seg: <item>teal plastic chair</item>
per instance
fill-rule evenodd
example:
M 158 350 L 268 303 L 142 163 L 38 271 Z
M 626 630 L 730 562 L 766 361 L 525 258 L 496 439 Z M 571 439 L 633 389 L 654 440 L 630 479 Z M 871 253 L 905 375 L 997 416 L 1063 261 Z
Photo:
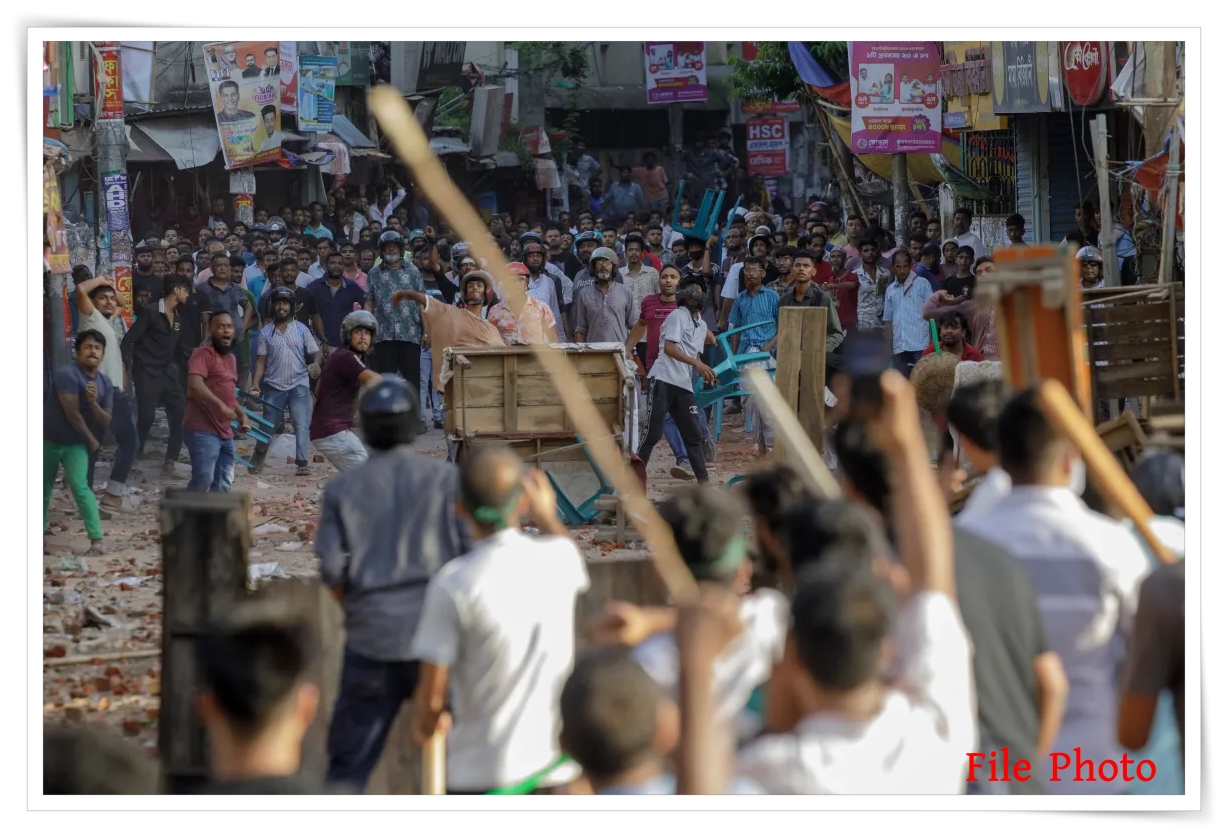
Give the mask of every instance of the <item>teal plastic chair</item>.
M 260 443 L 269 444 L 275 431 L 275 425 L 263 417 L 248 409 L 245 405 L 246 399 L 255 399 L 263 404 L 269 404 L 257 396 L 237 388 L 236 394 L 240 408 L 250 419 L 250 428 L 247 434 Z M 250 469 L 253 467 L 251 463 L 236 455 L 236 461 Z M 238 423 L 236 419 L 231 424 L 233 429 L 238 430 Z
M 561 517 L 571 526 L 583 526 L 593 521 L 600 511 L 595 506 L 603 496 L 615 494 L 615 490 L 592 456 L 585 444 L 582 450 L 599 483 L 596 492 L 588 498 L 577 504 L 569 498 L 549 471 L 544 472 L 556 493 L 556 506 Z M 584 443 L 583 438 L 577 434 L 577 442 Z
M 771 357 L 770 353 L 761 351 L 734 353 L 728 339 L 733 335 L 767 325 L 774 321 L 761 321 L 717 334 L 717 342 L 725 353 L 725 359 L 712 368 L 717 376 L 717 384 L 700 390 L 696 395 L 697 402 L 701 410 L 711 406 L 713 413 L 712 440 L 719 443 L 723 422 L 723 405 L 725 399 L 752 395 L 742 384 L 742 375 L 747 366 L 768 361 Z M 769 376 L 774 378 L 775 370 L 767 370 Z M 745 428 L 749 431 L 749 419 L 747 415 Z

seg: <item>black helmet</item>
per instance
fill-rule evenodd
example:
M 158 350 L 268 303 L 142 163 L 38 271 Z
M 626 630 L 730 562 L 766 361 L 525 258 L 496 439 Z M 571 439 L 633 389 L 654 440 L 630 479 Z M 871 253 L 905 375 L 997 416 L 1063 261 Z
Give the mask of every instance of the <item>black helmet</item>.
M 293 307 L 294 301 L 294 292 L 289 288 L 284 286 L 280 286 L 273 289 L 270 293 L 270 305 L 280 300 L 288 301 Z
M 543 239 L 539 234 L 531 230 L 524 232 L 519 238 L 519 240 L 523 245 L 527 242 L 533 242 L 539 244 L 543 244 Z
M 693 302 L 702 307 L 707 298 L 707 280 L 701 272 L 688 269 L 683 274 L 678 284 L 675 294 L 679 303 L 685 306 L 689 302 Z
M 418 397 L 403 379 L 386 377 L 377 382 L 361 396 L 359 403 L 360 426 L 366 443 L 374 449 L 384 450 L 413 442 L 417 432 L 419 417 Z
M 387 244 L 396 244 L 404 246 L 404 241 L 400 233 L 394 230 L 387 230 L 380 235 L 378 243 L 381 252 Z

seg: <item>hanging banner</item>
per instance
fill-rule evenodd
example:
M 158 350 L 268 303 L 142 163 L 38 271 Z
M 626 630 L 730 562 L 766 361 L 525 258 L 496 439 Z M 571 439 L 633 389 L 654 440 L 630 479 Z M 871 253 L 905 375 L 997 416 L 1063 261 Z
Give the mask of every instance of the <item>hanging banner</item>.
M 71 274 L 68 243 L 63 214 L 59 184 L 53 166 L 44 166 L 43 175 L 43 210 L 46 222 L 47 259 L 52 274 Z
M 298 61 L 298 128 L 303 131 L 328 132 L 332 127 L 338 60 L 336 56 L 314 56 L 300 55 Z
M 92 47 L 95 76 L 94 88 L 95 120 L 124 120 L 121 54 L 119 42 L 93 42 Z
M 124 101 L 142 103 L 154 103 L 153 91 L 155 55 L 156 42 L 121 42 L 121 73 Z
M 127 325 L 131 326 L 134 312 L 134 303 L 132 279 L 132 269 L 130 265 L 115 265 L 113 269 L 113 275 L 116 292 L 119 300 L 121 313 Z
M 256 194 L 256 180 L 254 171 L 250 169 L 240 169 L 230 173 L 229 178 L 229 191 L 231 195 Z
M 708 101 L 705 42 L 645 42 L 644 47 L 648 103 L 701 102 Z
M 787 117 L 778 116 L 748 119 L 746 125 L 747 172 L 752 175 L 759 174 L 769 178 L 784 175 L 788 172 L 789 130 Z
M 226 170 L 277 160 L 282 138 L 280 105 L 282 68 L 278 42 L 258 41 L 254 42 L 220 42 L 205 44 L 203 48 L 205 61 Z
M 366 86 L 369 82 L 369 67 L 368 42 L 328 41 L 304 42 L 301 55 L 333 56 L 337 58 L 337 76 L 335 82 L 336 86 Z
M 280 104 L 281 110 L 294 114 L 297 110 L 297 42 L 292 41 L 288 42 L 282 41 L 280 45 L 280 69 L 281 81 Z
M 942 52 L 937 42 L 851 42 L 849 50 L 850 70 L 853 87 L 851 122 L 852 150 L 857 153 L 941 153 L 941 106 L 938 83 L 941 74 Z

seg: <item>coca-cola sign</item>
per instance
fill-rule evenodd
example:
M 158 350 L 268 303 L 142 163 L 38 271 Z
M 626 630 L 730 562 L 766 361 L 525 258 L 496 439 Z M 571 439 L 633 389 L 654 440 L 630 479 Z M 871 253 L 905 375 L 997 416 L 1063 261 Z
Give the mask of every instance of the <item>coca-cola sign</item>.
M 1062 74 L 1073 105 L 1085 107 L 1098 103 L 1103 96 L 1107 83 L 1108 62 L 1110 55 L 1108 42 L 1062 42 Z

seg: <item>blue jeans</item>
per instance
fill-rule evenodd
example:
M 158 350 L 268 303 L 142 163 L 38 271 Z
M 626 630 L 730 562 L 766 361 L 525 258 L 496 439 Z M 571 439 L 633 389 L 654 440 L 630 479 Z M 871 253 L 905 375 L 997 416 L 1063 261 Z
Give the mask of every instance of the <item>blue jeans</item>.
M 420 355 L 420 403 L 423 421 L 429 423 L 433 421 L 442 421 L 443 415 L 442 395 L 436 392 L 433 385 L 432 349 L 424 347 Z
M 296 465 L 307 465 L 310 454 L 310 427 L 312 407 L 312 398 L 310 388 L 306 385 L 299 385 L 285 392 L 271 387 L 262 388 L 261 396 L 266 403 L 263 410 L 264 418 L 275 426 L 275 433 L 280 433 L 284 427 L 284 414 L 288 407 L 294 428 L 295 440 L 295 457 Z M 257 447 L 257 455 L 262 455 L 268 446 L 260 442 Z
M 667 413 L 664 426 L 664 434 L 678 465 L 690 462 L 681 434 L 671 414 Z M 698 415 L 702 441 L 706 442 L 711 438 L 706 415 L 701 411 Z M 699 373 L 692 373 L 692 382 L 694 390 L 699 390 L 697 383 L 700 379 Z
M 184 438 L 191 461 L 191 476 L 187 489 L 195 491 L 229 492 L 232 484 L 234 475 L 235 449 L 233 438 L 224 439 L 214 434 L 196 431 L 184 430 Z
M 371 659 L 346 647 L 337 700 L 333 712 L 328 738 L 329 765 L 327 778 L 329 783 L 351 786 L 363 791 L 381 757 L 392 725 L 403 703 L 411 699 L 418 681 L 418 663 L 402 661 L 385 662 Z
M 895 353 L 893 357 L 893 366 L 906 378 L 910 377 L 913 367 L 922 355 L 922 350 Z

